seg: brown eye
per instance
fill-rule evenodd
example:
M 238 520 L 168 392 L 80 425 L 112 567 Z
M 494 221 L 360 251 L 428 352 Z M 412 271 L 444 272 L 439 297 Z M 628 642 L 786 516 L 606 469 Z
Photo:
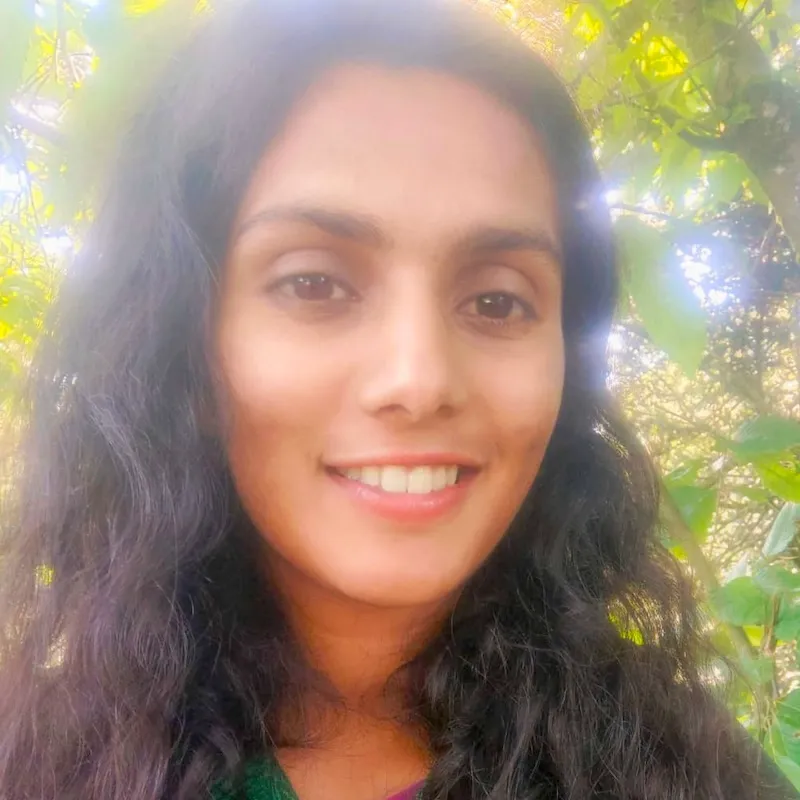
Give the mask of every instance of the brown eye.
M 281 293 L 294 299 L 310 302 L 326 302 L 352 299 L 353 295 L 347 289 L 327 275 L 319 273 L 311 273 L 291 276 L 281 281 L 278 287 Z
M 472 300 L 470 305 L 474 304 L 472 313 L 494 321 L 509 321 L 533 318 L 533 311 L 531 307 L 512 294 L 501 292 L 491 292 L 479 295 Z
M 295 294 L 300 299 L 312 301 L 328 300 L 332 298 L 336 287 L 331 279 L 324 275 L 302 275 L 294 278 L 292 282 Z

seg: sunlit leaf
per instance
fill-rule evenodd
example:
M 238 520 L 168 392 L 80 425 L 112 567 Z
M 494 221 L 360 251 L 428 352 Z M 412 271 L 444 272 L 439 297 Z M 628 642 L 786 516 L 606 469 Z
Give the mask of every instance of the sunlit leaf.
M 757 585 L 766 592 L 772 594 L 800 592 L 800 573 L 794 573 L 784 567 L 773 564 L 762 568 L 752 576 Z
M 792 503 L 800 503 L 800 465 L 799 461 L 760 460 L 755 463 L 755 468 L 765 487 L 779 497 Z
M 782 604 L 774 630 L 775 637 L 782 641 L 791 641 L 800 638 L 800 605 L 796 602 Z
M 730 203 L 742 188 L 745 181 L 751 174 L 749 170 L 739 158 L 731 154 L 717 161 L 716 165 L 708 171 L 707 177 L 710 196 L 717 203 L 723 205 Z
M 764 555 L 769 557 L 779 555 L 789 546 L 800 531 L 800 505 L 792 503 L 787 503 L 778 514 L 765 541 L 763 548 Z
M 800 790 L 800 765 L 787 755 L 775 755 L 775 760 L 776 764 L 786 776 L 795 788 Z
M 664 137 L 663 143 L 661 167 L 661 185 L 663 192 L 677 204 L 682 207 L 685 194 L 691 186 L 699 180 L 703 159 L 703 155 L 700 150 L 690 145 L 678 136 Z
M 794 727 L 800 729 L 800 689 L 795 689 L 779 701 L 776 708 L 778 719 L 785 723 Z
M 762 416 L 749 421 L 740 427 L 734 436 L 733 453 L 744 462 L 766 455 L 783 453 L 789 449 L 800 445 L 800 422 L 786 418 L 771 416 Z
M 743 669 L 747 677 L 755 684 L 763 684 L 768 683 L 773 680 L 775 669 L 775 663 L 771 658 L 764 656 L 757 656 L 757 657 L 743 661 Z
M 703 356 L 707 337 L 705 316 L 683 273 L 673 257 L 670 242 L 662 232 L 634 217 L 629 215 L 617 220 L 616 227 L 624 271 L 625 285 L 632 298 L 637 311 L 654 343 L 665 351 L 691 376 L 696 371 Z
M 763 639 L 764 631 L 764 626 L 756 626 L 746 625 L 742 627 L 750 643 L 755 647 L 760 647 Z
M 665 476 L 664 480 L 667 487 L 690 486 L 696 484 L 700 470 L 706 465 L 706 459 L 695 459 L 684 463 L 677 467 Z
M 770 604 L 768 595 L 749 577 L 742 577 L 733 580 L 723 585 L 711 593 L 710 598 L 711 605 L 718 617 L 723 621 L 736 625 L 763 625 L 768 617 Z
M 713 19 L 728 24 L 726 25 L 736 26 L 738 21 L 737 8 L 734 0 L 705 0 L 703 7 L 706 15 Z
M 136 15 L 146 14 L 158 9 L 170 0 L 124 0 L 124 7 L 127 14 Z
M 669 492 L 684 521 L 701 542 L 707 534 L 717 506 L 717 493 L 716 489 L 689 485 L 679 485 L 669 488 Z

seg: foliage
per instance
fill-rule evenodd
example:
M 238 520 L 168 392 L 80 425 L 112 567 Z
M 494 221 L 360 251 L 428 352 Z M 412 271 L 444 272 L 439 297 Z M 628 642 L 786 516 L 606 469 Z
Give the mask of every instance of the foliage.
M 800 543 L 800 268 L 797 259 L 800 231 L 800 9 L 795 0 L 603 0 L 557 3 L 552 0 L 472 0 L 543 52 L 562 73 L 587 119 L 608 184 L 607 198 L 615 216 L 626 292 L 611 339 L 612 386 L 664 474 L 663 541 L 697 580 L 715 645 L 739 664 L 743 680 L 720 668 L 708 677 L 736 688 L 736 713 L 800 788 Z M 91 214 L 92 192 L 114 152 L 110 148 L 134 101 L 157 76 L 159 67 L 206 5 L 188 0 L 5 0 L 0 3 L 0 415 L 7 415 L 17 379 L 23 376 L 63 259 L 72 253 Z

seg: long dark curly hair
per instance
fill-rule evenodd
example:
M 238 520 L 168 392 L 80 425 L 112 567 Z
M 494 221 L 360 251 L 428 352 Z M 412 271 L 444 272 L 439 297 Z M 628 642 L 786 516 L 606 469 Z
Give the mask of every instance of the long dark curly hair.
M 655 536 L 659 487 L 649 460 L 607 396 L 604 345 L 618 291 L 611 228 L 588 136 L 562 84 L 526 46 L 461 3 L 411 0 L 391 4 L 351 0 L 251 0 L 218 10 L 174 58 L 146 104 L 131 118 L 86 244 L 64 283 L 31 372 L 25 435 L 3 489 L 0 595 L 0 798 L 6 800 L 148 800 L 205 797 L 216 780 L 238 776 L 244 762 L 281 744 L 277 707 L 303 691 L 303 675 L 292 633 L 255 554 L 257 536 L 239 504 L 214 426 L 214 369 L 208 357 L 208 321 L 232 219 L 257 161 L 299 96 L 328 66 L 345 61 L 428 67 L 461 76 L 507 102 L 538 131 L 557 183 L 562 227 L 567 378 L 560 418 L 540 472 L 507 535 L 465 588 L 445 630 L 409 664 L 408 712 L 428 730 L 436 761 L 425 789 L 427 798 L 458 800 L 753 798 L 783 796 L 777 776 L 768 792 L 755 749 L 700 678 L 705 655 L 692 591 Z

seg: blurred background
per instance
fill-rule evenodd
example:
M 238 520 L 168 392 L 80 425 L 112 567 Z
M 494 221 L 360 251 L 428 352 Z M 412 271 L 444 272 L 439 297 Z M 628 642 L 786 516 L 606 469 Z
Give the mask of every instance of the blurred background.
M 697 582 L 710 638 L 740 668 L 740 676 L 719 664 L 707 679 L 730 690 L 735 713 L 800 789 L 800 319 L 800 0 L 594 0 L 580 4 L 555 0 L 453 0 L 472 3 L 504 23 L 549 60 L 570 87 L 592 133 L 595 151 L 607 179 L 606 198 L 617 228 L 624 292 L 610 341 L 612 387 L 664 475 L 662 539 Z M 13 440 L 19 418 L 14 401 L 29 364 L 46 308 L 92 217 L 93 201 L 118 139 L 141 95 L 158 77 L 160 67 L 203 15 L 213 14 L 213 0 L 0 0 L 0 430 Z M 622 630 L 635 642 L 637 631 Z

